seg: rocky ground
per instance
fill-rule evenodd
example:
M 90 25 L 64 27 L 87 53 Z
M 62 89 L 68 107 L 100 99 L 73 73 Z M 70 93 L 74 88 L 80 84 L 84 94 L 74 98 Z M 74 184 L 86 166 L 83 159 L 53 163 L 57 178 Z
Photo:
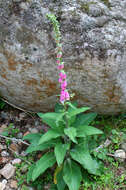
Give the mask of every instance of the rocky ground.
M 17 180 L 18 176 L 16 176 L 17 165 L 18 167 L 23 161 L 23 164 L 26 157 L 25 149 L 27 148 L 27 142 L 26 144 L 21 140 L 23 136 L 27 135 L 29 133 L 34 133 L 43 132 L 48 129 L 47 128 L 47 127 L 43 125 L 39 118 L 35 115 L 31 115 L 18 110 L 8 106 L 7 105 L 5 109 L 0 111 L 0 133 L 7 136 L 6 138 L 2 137 L 2 135 L 0 137 L 0 190 L 12 190 L 16 189 L 21 190 L 19 189 L 25 190 L 26 188 L 26 187 L 23 188 L 19 187 L 18 186 L 19 179 Z M 30 187 L 27 187 L 27 189 L 33 190 L 32 189 L 34 188 Z M 22 169 L 27 170 L 27 168 L 22 168 Z M 21 168 L 19 166 L 20 170 L 21 170 Z

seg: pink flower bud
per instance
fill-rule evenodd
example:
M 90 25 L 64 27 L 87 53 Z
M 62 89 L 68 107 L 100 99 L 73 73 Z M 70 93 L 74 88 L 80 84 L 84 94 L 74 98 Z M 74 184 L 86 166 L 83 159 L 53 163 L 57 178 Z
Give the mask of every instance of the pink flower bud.
M 60 52 L 57 54 L 57 58 L 61 58 L 62 56 L 62 52 Z

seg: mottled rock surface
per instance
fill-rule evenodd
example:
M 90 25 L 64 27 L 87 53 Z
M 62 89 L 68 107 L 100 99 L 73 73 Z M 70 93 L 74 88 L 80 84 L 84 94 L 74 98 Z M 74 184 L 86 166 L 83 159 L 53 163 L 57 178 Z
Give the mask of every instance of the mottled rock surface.
M 64 55 L 63 56 L 66 63 L 65 69 L 68 75 L 68 85 L 71 92 L 76 94 L 75 98 L 79 101 L 81 105 L 86 105 L 90 106 L 97 112 L 105 114 L 115 114 L 126 111 L 126 0 L 120 0 L 56 0 L 0 0 L 0 94 L 10 102 L 25 109 L 35 111 L 47 111 L 53 107 L 57 99 L 56 95 L 60 93 L 57 81 L 57 72 L 55 62 L 55 42 L 53 39 L 52 27 L 46 17 L 46 13 L 54 12 L 57 16 L 61 26 L 62 37 Z

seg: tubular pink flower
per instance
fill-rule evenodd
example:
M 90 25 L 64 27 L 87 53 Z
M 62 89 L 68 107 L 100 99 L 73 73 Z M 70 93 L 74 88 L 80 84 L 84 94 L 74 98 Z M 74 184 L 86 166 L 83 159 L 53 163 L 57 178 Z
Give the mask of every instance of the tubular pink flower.
M 59 83 L 61 83 L 63 82 L 62 78 L 59 78 L 58 82 L 59 80 Z
M 61 93 L 60 98 L 60 102 L 63 103 L 64 103 L 65 99 L 65 91 L 62 90 Z
M 61 84 L 61 89 L 64 90 L 66 89 L 67 85 L 67 81 L 63 81 Z
M 62 72 L 59 73 L 60 78 L 65 79 L 66 79 L 66 74 Z
M 69 95 L 68 91 L 65 91 L 65 99 L 68 100 L 70 99 L 70 95 Z
M 64 68 L 64 64 L 60 64 L 62 65 L 58 65 L 58 69 L 61 70 Z
M 60 60 L 58 60 L 60 59 L 56 60 L 57 64 L 60 64 Z

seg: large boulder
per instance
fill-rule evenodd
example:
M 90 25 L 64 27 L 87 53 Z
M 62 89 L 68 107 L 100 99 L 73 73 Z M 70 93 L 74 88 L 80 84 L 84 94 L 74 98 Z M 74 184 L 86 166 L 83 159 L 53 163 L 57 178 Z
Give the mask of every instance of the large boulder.
M 55 57 L 55 42 L 53 38 L 52 26 L 46 17 L 46 13 L 55 13 L 60 23 L 61 27 L 62 38 L 65 66 L 68 78 L 68 86 L 71 93 L 75 93 L 75 97 L 82 106 L 86 105 L 90 106 L 99 113 L 106 114 L 117 114 L 126 111 L 126 0 L 40 0 L 0 0 L 0 95 L 4 97 L 7 101 L 24 109 L 35 111 L 45 111 L 52 109 L 57 100 L 57 96 L 60 92 L 58 81 L 58 72 L 56 68 Z

